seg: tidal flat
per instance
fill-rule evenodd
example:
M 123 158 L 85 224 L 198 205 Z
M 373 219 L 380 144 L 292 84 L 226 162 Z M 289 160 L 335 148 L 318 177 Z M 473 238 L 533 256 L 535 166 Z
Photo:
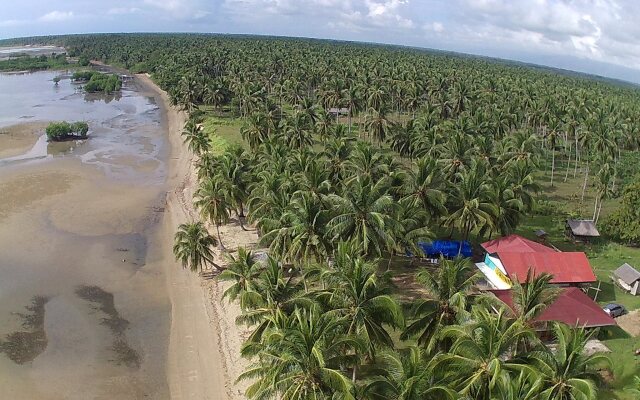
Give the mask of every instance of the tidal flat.
M 168 152 L 166 114 L 156 92 L 139 80 L 130 80 L 117 96 L 88 95 L 68 79 L 63 71 L 23 74 L 0 74 L 0 250 L 3 256 L 0 262 L 0 397 L 16 399 L 164 399 L 169 397 L 166 370 L 171 310 L 164 271 L 156 256 L 158 228 L 167 190 L 167 168 Z M 90 127 L 88 140 L 53 143 L 43 140 L 44 128 L 49 121 L 86 121 Z M 55 86 L 53 78 L 60 75 L 64 78 Z

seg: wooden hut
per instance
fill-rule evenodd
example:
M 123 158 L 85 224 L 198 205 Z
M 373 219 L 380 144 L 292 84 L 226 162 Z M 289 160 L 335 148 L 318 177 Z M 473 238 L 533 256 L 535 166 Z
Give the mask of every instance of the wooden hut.
M 594 238 L 600 237 L 600 233 L 597 229 L 593 220 L 578 220 L 568 219 L 566 222 L 566 234 L 573 240 L 587 243 Z
M 639 272 L 629 264 L 625 263 L 620 267 L 613 272 L 613 278 L 616 283 L 621 287 L 626 290 L 632 295 L 636 295 L 640 294 L 640 272 Z

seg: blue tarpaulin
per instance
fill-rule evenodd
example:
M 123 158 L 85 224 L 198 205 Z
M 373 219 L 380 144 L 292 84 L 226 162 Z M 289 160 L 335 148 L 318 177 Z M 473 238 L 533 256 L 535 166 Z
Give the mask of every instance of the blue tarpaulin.
M 424 242 L 418 242 L 418 246 L 422 251 L 426 257 L 438 257 L 442 256 L 446 258 L 452 258 L 460 256 L 465 257 L 472 257 L 472 250 L 470 242 L 466 241 L 435 240 L 430 243 Z

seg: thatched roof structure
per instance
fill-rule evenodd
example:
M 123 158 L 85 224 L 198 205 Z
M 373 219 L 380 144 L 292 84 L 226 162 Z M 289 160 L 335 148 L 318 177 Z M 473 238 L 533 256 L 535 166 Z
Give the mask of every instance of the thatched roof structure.
M 621 280 L 625 283 L 630 286 L 634 285 L 636 282 L 640 280 L 640 272 L 639 272 L 629 264 L 625 263 L 620 267 L 613 272 L 614 276 Z
M 598 237 L 601 235 L 597 229 L 593 220 L 574 220 L 570 219 L 566 221 L 568 227 L 573 235 L 577 237 Z

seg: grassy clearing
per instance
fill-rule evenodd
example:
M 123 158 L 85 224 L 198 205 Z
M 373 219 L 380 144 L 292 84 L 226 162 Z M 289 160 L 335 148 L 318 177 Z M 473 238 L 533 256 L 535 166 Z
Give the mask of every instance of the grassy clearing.
M 517 233 L 531 239 L 535 239 L 534 230 L 543 229 L 548 233 L 548 243 L 563 251 L 584 251 L 587 255 L 595 273 L 600 282 L 600 291 L 597 298 L 597 303 L 604 304 L 614 302 L 622 304 L 630 311 L 640 309 L 640 296 L 631 296 L 612 283 L 611 276 L 613 271 L 625 262 L 640 268 L 640 249 L 625 246 L 610 242 L 606 237 L 589 244 L 575 244 L 564 236 L 564 221 L 570 216 L 585 218 L 591 218 L 593 211 L 593 189 L 588 185 L 584 200 L 580 201 L 583 178 L 579 169 L 577 177 L 573 179 L 573 170 L 570 170 L 569 179 L 564 183 L 564 170 L 560 170 L 556 177 L 555 188 L 550 186 L 550 175 L 549 171 L 540 174 L 539 181 L 542 187 L 542 198 L 550 203 L 545 212 L 528 218 L 520 227 Z M 631 336 L 619 327 L 602 330 L 598 336 L 612 351 L 611 356 L 614 379 L 610 384 L 611 390 L 603 390 L 600 394 L 599 399 L 633 400 L 632 396 L 624 391 L 624 388 L 631 384 L 634 376 L 640 375 L 640 358 L 634 356 L 634 350 L 640 348 L 640 338 Z M 614 210 L 618 203 L 617 198 L 603 202 L 602 217 Z M 592 296 L 596 293 L 590 292 Z
M 242 120 L 228 116 L 223 116 L 208 114 L 203 123 L 203 128 L 209 137 L 213 148 L 213 153 L 217 155 L 222 154 L 227 147 L 235 144 L 243 146 L 247 146 L 242 139 L 240 132 L 242 125 Z

